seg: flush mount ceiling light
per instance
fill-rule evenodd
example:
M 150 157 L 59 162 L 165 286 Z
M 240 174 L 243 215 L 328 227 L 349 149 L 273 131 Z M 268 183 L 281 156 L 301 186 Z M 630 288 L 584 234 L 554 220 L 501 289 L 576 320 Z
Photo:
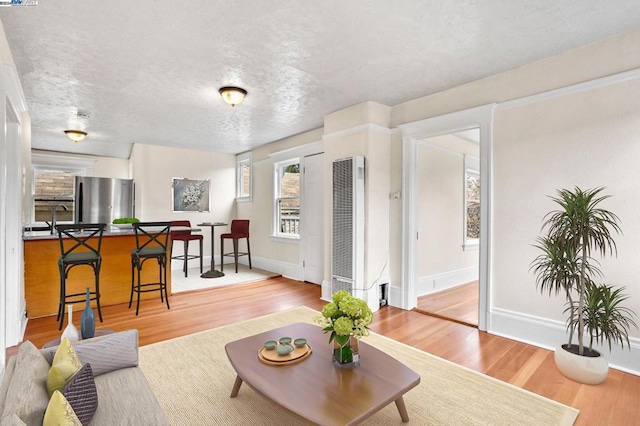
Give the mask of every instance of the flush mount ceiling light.
M 87 133 L 83 131 L 77 130 L 65 130 L 64 132 L 70 140 L 77 143 L 78 142 L 82 141 L 87 135 Z
M 219 93 L 225 101 L 227 103 L 233 107 L 241 103 L 244 99 L 248 92 L 242 88 L 229 86 L 230 87 L 223 87 L 219 89 Z

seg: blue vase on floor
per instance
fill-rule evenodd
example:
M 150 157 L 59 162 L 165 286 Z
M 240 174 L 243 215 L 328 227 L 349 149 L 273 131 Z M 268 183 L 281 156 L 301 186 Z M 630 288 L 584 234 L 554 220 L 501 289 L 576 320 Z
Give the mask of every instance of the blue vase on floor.
M 81 333 L 82 339 L 88 339 L 94 337 L 95 333 L 95 317 L 92 309 L 90 303 L 90 291 L 88 287 L 86 289 L 86 305 L 81 317 Z

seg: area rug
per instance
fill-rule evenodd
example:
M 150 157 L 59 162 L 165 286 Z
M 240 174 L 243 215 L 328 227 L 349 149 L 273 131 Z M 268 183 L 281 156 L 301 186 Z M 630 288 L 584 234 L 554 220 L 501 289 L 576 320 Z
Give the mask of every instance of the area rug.
M 238 273 L 235 273 L 235 268 L 233 264 L 227 264 L 225 267 L 224 276 L 216 278 L 201 278 L 199 268 L 189 268 L 188 273 L 188 277 L 185 277 L 182 269 L 172 270 L 172 294 L 189 291 L 208 289 L 216 287 L 247 283 L 266 279 L 277 276 L 280 274 L 256 268 L 249 269 L 248 267 L 239 263 Z M 205 271 L 210 269 L 210 265 L 205 265 Z M 217 268 L 219 271 L 219 264 Z
M 297 416 L 263 398 L 247 386 L 243 386 L 237 398 L 229 397 L 236 376 L 226 356 L 224 348 L 226 343 L 296 322 L 311 322 L 317 312 L 305 307 L 299 307 L 214 329 L 146 346 L 140 348 L 140 366 L 172 425 L 302 425 L 309 424 Z M 372 332 L 364 341 L 391 355 L 421 375 L 421 383 L 404 395 L 411 425 L 573 425 L 578 414 L 577 410 L 463 367 Z M 402 425 L 395 403 L 391 404 L 365 421 L 366 425 Z

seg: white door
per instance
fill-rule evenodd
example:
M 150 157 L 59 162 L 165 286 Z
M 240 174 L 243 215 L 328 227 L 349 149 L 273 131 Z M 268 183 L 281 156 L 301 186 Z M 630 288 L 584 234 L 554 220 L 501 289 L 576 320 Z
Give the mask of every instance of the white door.
M 301 235 L 303 267 L 303 280 L 309 282 L 322 285 L 324 269 L 324 258 L 323 254 L 324 246 L 323 240 L 324 232 L 323 214 L 324 206 L 324 155 L 320 153 L 304 157 L 303 170 L 303 179 Z

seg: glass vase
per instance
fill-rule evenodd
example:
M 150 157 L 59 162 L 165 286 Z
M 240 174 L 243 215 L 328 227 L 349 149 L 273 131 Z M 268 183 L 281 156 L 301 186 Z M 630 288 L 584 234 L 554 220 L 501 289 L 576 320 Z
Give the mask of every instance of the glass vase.
M 95 333 L 95 317 L 92 309 L 90 303 L 90 290 L 87 286 L 86 291 L 86 301 L 85 308 L 82 314 L 81 319 L 81 333 L 82 339 L 88 339 L 94 337 Z
M 336 336 L 333 341 L 333 360 L 336 365 L 342 368 L 347 367 L 352 367 L 359 364 L 358 339 L 352 336 Z

